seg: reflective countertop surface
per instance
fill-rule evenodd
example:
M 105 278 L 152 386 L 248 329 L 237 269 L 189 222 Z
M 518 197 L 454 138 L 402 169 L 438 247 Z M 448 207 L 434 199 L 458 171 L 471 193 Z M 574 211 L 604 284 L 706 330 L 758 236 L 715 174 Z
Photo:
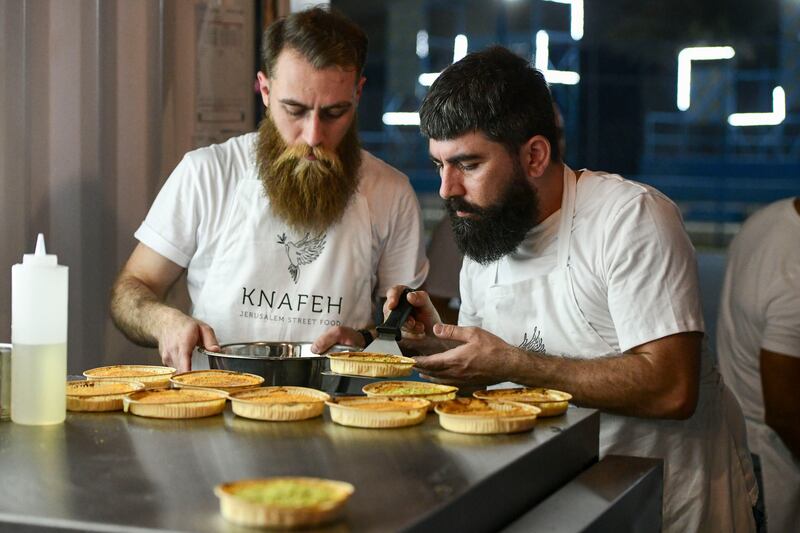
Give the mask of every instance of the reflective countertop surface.
M 572 407 L 561 417 L 540 420 L 533 432 L 496 436 L 476 436 L 451 433 L 441 429 L 433 412 L 421 426 L 383 430 L 350 428 L 331 423 L 327 411 L 323 417 L 303 422 L 262 422 L 236 417 L 228 406 L 223 414 L 207 418 L 187 420 L 148 419 L 121 413 L 69 413 L 65 423 L 53 426 L 32 427 L 0 422 L 0 526 L 11 523 L 101 531 L 150 530 L 189 531 L 250 531 L 229 524 L 221 517 L 213 486 L 224 481 L 276 475 L 311 476 L 343 480 L 356 485 L 344 519 L 323 531 L 396 531 L 420 526 L 421 519 L 483 485 L 487 479 L 503 475 L 546 444 L 553 450 L 558 439 L 573 433 L 596 459 L 597 411 Z

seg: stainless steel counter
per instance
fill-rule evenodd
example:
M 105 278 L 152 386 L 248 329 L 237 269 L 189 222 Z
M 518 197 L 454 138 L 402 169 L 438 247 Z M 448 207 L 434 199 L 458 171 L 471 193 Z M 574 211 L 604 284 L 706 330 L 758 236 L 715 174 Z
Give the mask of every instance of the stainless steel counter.
M 437 528 L 462 531 L 488 531 L 507 525 L 597 461 L 599 416 L 594 410 L 571 407 L 563 417 L 541 420 L 533 432 L 501 436 L 467 436 L 441 430 L 435 413 L 421 426 L 388 430 L 355 429 L 333 424 L 328 417 L 293 423 L 258 422 L 237 417 L 228 410 L 222 415 L 203 419 L 174 421 L 147 419 L 121 413 L 103 414 L 69 413 L 65 424 L 47 427 L 29 427 L 0 422 L 0 530 L 51 528 L 91 531 L 251 531 L 225 523 L 211 488 L 220 482 L 244 478 L 279 475 L 307 475 L 348 481 L 357 487 L 344 519 L 324 531 L 419 531 Z

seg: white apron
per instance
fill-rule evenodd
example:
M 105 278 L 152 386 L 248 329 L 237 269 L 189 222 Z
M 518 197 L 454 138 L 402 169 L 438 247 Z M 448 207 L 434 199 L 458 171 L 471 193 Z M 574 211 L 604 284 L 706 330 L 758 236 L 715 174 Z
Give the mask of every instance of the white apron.
M 341 325 L 362 327 L 369 323 L 371 315 L 371 267 L 372 233 L 368 205 L 365 197 L 358 192 L 354 195 L 341 221 L 320 235 L 297 233 L 272 213 L 261 182 L 253 172 L 251 179 L 244 179 L 238 184 L 219 244 L 200 294 L 193 304 L 192 316 L 209 324 L 214 330 L 220 344 L 253 341 L 312 341 L 330 326 Z M 192 368 L 208 368 L 206 359 L 195 354 Z
M 700 400 L 693 418 L 685 421 L 656 420 L 601 414 L 600 455 L 615 454 L 664 458 L 663 530 L 683 533 L 693 531 L 754 531 L 754 524 L 751 507 L 757 491 L 745 439 L 743 420 L 738 405 L 724 386 L 715 368 L 707 363 L 701 374 Z M 525 348 L 549 354 L 588 359 L 618 353 L 589 324 L 578 306 L 573 287 L 574 282 L 570 268 L 570 242 L 575 214 L 576 192 L 576 174 L 565 165 L 563 198 L 558 233 L 557 266 L 548 274 L 513 283 L 500 283 L 498 261 L 494 284 L 488 289 L 485 303 L 483 327 L 513 345 L 525 344 Z M 526 332 L 534 331 L 534 338 L 528 338 Z

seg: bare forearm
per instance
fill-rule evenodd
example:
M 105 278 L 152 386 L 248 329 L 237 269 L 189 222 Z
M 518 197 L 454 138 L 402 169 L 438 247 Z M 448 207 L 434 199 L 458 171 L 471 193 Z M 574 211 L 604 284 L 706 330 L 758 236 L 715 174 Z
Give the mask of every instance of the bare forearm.
M 687 384 L 681 375 L 665 376 L 663 367 L 657 368 L 645 354 L 623 354 L 589 360 L 532 354 L 516 349 L 517 353 L 512 360 L 517 362 L 511 368 L 510 380 L 526 385 L 569 391 L 577 404 L 629 416 L 660 418 L 687 418 L 693 413 L 697 397 L 697 380 Z
M 162 302 L 152 290 L 135 277 L 123 275 L 117 280 L 112 289 L 111 306 L 111 315 L 115 324 L 131 341 L 144 346 L 154 347 L 158 345 L 158 335 L 159 329 L 169 315 L 181 312 Z
M 766 424 L 776 432 L 787 447 L 796 458 L 800 458 L 800 426 L 796 423 L 800 414 L 798 407 L 800 400 L 797 390 L 797 384 L 800 380 L 800 356 L 796 353 L 780 353 L 762 349 L 760 355 L 760 365 Z

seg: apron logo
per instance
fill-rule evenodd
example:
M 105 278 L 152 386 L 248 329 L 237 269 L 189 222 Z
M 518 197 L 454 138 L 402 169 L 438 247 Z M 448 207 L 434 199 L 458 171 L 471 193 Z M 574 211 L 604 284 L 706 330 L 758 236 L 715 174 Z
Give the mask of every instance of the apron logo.
M 286 234 L 284 233 L 278 237 L 277 243 L 284 245 L 290 263 L 288 269 L 290 274 L 294 282 L 297 283 L 299 274 L 299 266 L 309 264 L 318 258 L 324 249 L 325 243 L 326 233 L 311 239 L 308 232 L 304 238 L 296 242 L 287 241 Z
M 542 353 L 542 354 L 546 353 L 545 345 L 537 325 L 535 326 L 531 337 L 529 340 L 527 333 L 524 333 L 524 338 L 518 347 L 526 351 L 533 352 Z

